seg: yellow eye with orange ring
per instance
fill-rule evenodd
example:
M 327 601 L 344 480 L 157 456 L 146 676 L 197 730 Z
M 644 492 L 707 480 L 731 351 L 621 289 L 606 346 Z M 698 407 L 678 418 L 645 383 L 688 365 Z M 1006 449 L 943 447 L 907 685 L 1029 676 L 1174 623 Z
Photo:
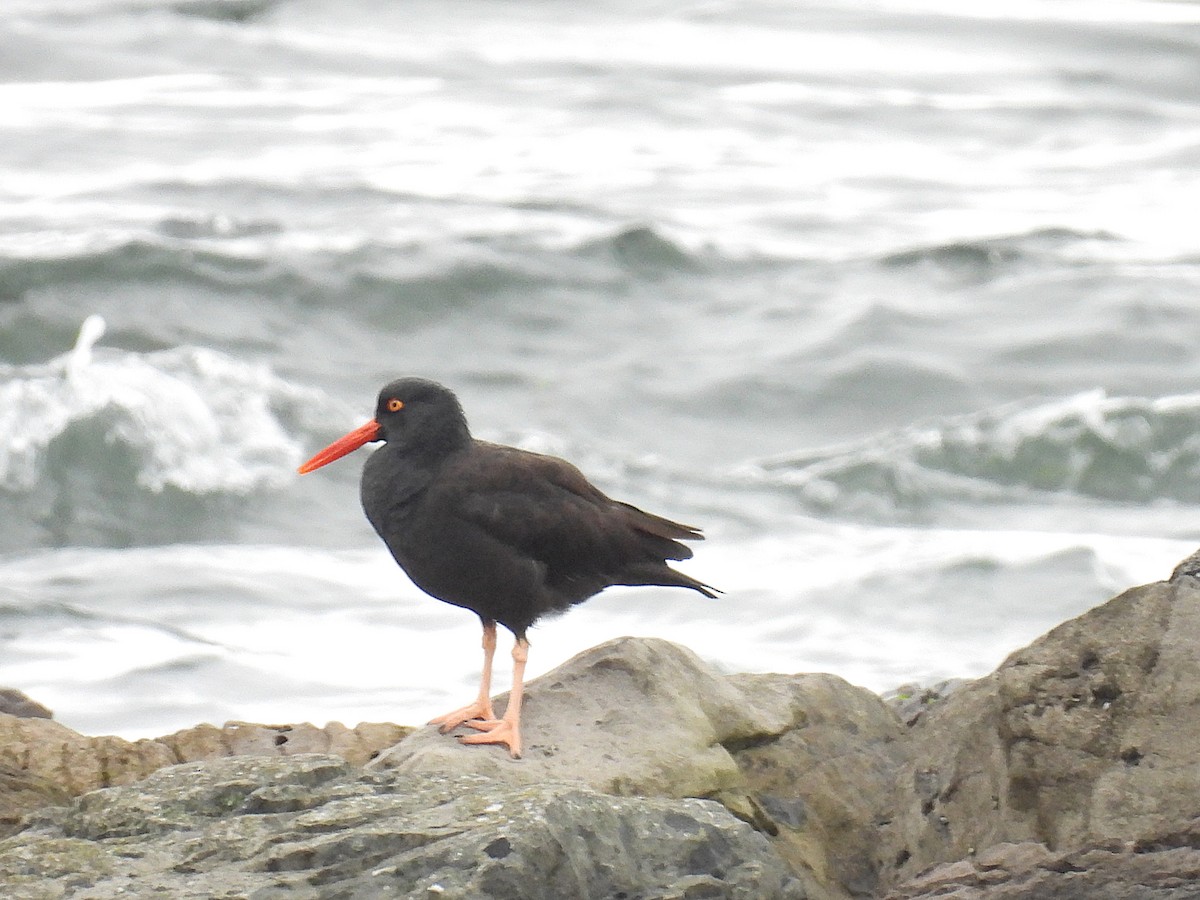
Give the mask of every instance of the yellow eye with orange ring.
M 404 407 L 403 401 L 393 398 L 388 400 L 386 405 L 389 412 L 397 412 Z

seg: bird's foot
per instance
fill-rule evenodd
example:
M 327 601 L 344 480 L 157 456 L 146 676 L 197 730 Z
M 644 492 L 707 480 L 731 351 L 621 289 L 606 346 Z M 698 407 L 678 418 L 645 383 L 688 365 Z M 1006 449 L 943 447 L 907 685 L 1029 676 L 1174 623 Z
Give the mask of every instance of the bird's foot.
M 500 719 L 476 719 L 462 723 L 467 726 L 482 732 L 491 732 L 500 726 L 504 720 Z
M 473 725 L 475 720 L 496 721 L 496 717 L 489 699 L 478 699 L 472 703 L 444 715 L 432 719 L 428 724 L 434 724 L 439 725 L 439 731 L 444 734 L 465 723 Z
M 504 719 L 478 722 L 467 722 L 469 726 L 481 730 L 481 734 L 459 736 L 458 741 L 463 744 L 502 744 L 508 747 L 511 757 L 515 759 L 521 757 L 521 741 L 519 727 Z

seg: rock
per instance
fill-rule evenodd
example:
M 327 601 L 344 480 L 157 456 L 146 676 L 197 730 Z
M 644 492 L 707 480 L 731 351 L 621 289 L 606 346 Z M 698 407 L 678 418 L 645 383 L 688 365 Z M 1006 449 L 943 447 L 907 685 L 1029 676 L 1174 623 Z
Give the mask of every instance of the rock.
M 893 709 L 904 723 L 909 726 L 914 725 L 918 719 L 939 703 L 943 702 L 953 693 L 970 682 L 964 679 L 947 679 L 925 687 L 915 683 L 906 684 L 881 695 L 885 703 Z
M 265 725 L 241 722 L 228 722 L 221 728 L 204 724 L 155 740 L 167 747 L 174 755 L 174 763 L 246 755 L 293 755 L 303 753 L 321 753 L 338 755 L 354 765 L 362 765 L 412 732 L 414 728 L 386 723 L 361 723 L 352 729 L 339 722 L 332 722 L 321 728 L 308 723 L 285 725 Z
M 319 730 L 313 725 L 271 726 L 231 723 L 219 729 L 206 724 L 155 740 L 128 741 L 112 736 L 86 737 L 52 720 L 0 714 L 0 837 L 16 831 L 23 816 L 44 806 L 66 804 L 71 797 L 102 787 L 130 784 L 164 767 L 182 762 L 250 754 L 280 756 L 311 752 L 334 753 L 355 764 L 361 764 L 411 731 L 400 726 L 365 723 L 352 730 L 334 722 Z
M 132 782 L 164 766 L 178 761 L 166 746 L 150 741 L 129 742 L 112 736 L 86 737 L 52 720 L 0 715 L 0 764 L 46 780 L 56 785 L 69 796 L 102 786 Z
M 1200 871 L 1200 838 L 1195 821 L 1186 827 L 1143 842 L 1115 842 L 1051 854 L 1041 843 L 999 844 L 971 860 L 940 865 L 887 894 L 888 900 L 929 900 L 936 897 L 958 900 L 1026 900 L 1031 897 L 1052 900 L 1194 900 L 1198 895 L 1197 876 Z
M 524 718 L 526 757 L 514 762 L 501 747 L 465 747 L 430 727 L 414 731 L 393 726 L 203 726 L 150 742 L 82 737 L 50 720 L 0 716 L 0 830 L 36 806 L 27 830 L 0 843 L 0 897 L 112 897 L 132 879 L 167 896 L 326 897 L 407 896 L 418 887 L 451 896 L 524 896 L 543 881 L 561 896 L 742 896 L 954 898 L 1200 898 L 1200 767 L 1200 657 L 1200 578 L 1186 567 L 1170 581 L 1135 588 L 1053 630 L 977 681 L 950 684 L 892 704 L 829 675 L 722 675 L 669 642 L 623 638 L 587 651 L 529 685 Z M 407 733 L 407 737 L 360 772 L 352 768 Z M 201 766 L 155 770 L 183 759 L 211 759 Z M 107 785 L 68 807 L 69 795 Z
M 771 701 L 793 711 L 794 726 L 778 736 L 768 736 L 730 747 L 745 781 L 741 788 L 766 818 L 757 820 L 777 849 L 798 873 L 813 873 L 808 886 L 813 896 L 872 896 L 880 887 L 880 874 L 889 860 L 880 855 L 881 835 L 892 817 L 891 794 L 897 768 L 904 759 L 904 730 L 895 714 L 875 695 L 830 675 L 735 675 L 729 680 L 762 707 Z
M 1200 738 L 1200 580 L 1186 577 L 1134 588 L 1056 629 L 1008 658 L 996 673 L 962 688 L 911 728 L 908 761 L 897 778 L 896 822 L 884 832 L 886 852 L 893 857 L 883 882 L 901 883 L 936 865 L 968 859 L 972 853 L 1000 844 L 1039 843 L 1055 854 L 1140 840 L 1178 828 L 1199 812 L 1195 798 L 1200 787 L 1196 756 Z
M 128 741 L 112 736 L 86 737 L 52 720 L 26 719 L 0 714 L 0 764 L 51 781 L 69 796 L 102 787 L 131 783 L 161 768 L 181 762 L 244 755 L 290 755 L 313 752 L 334 753 L 355 764 L 363 764 L 383 749 L 393 745 L 413 729 L 395 725 L 364 723 L 352 730 L 335 721 L 320 729 L 308 724 L 271 726 L 234 722 L 220 728 L 210 725 L 200 725 L 163 738 Z
M 494 898 L 731 897 L 802 900 L 804 892 L 761 835 L 713 801 L 617 798 L 574 785 L 515 785 L 480 776 L 362 772 L 336 757 L 306 754 L 287 757 L 242 757 L 168 767 L 133 785 L 91 791 L 69 807 L 33 816 L 27 831 L 0 842 L 0 896 L 35 899 L 162 896 L 185 900 L 218 897 L 277 898 Z
M 1200 549 L 1198 549 L 1178 564 L 1170 577 L 1170 581 L 1174 582 L 1187 576 L 1200 577 Z
M 70 801 L 69 794 L 50 780 L 27 771 L 8 765 L 0 765 L 0 838 L 17 832 L 20 828 L 23 817 L 30 812 L 47 806 L 62 805 Z
M 610 795 L 716 799 L 770 836 L 814 897 L 839 897 L 873 891 L 879 878 L 879 822 L 890 818 L 888 791 L 901 755 L 902 725 L 879 697 L 831 675 L 720 675 L 685 648 L 661 640 L 621 638 L 585 651 L 527 686 L 523 715 L 524 758 L 512 761 L 503 748 L 467 747 L 429 727 L 415 733 L 370 765 L 411 774 L 474 773 L 518 785 L 570 781 Z
M 485 774 L 522 784 L 548 780 L 575 780 L 610 794 L 655 796 L 712 796 L 741 786 L 741 773 L 725 745 L 783 733 L 795 724 L 793 711 L 773 704 L 770 708 L 754 708 L 736 687 L 685 648 L 662 640 L 621 638 L 587 650 L 527 686 L 522 718 L 525 757 L 514 762 L 502 748 L 466 747 L 426 726 L 371 765 L 408 772 L 465 772 Z
M 52 712 L 45 706 L 33 700 L 21 691 L 11 688 L 0 688 L 0 714 L 6 714 L 21 718 L 52 718 Z

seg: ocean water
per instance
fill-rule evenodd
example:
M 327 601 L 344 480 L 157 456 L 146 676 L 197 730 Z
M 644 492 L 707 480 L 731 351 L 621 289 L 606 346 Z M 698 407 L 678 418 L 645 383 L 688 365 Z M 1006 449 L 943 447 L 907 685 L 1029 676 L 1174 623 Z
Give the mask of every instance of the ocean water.
M 479 671 L 478 620 L 424 596 L 397 570 L 358 509 L 357 479 L 366 450 L 301 479 L 297 463 L 370 415 L 379 385 L 402 374 L 434 377 L 458 391 L 477 436 L 569 457 L 609 494 L 706 529 L 687 571 L 725 590 L 719 601 L 665 588 L 613 589 L 531 632 L 533 677 L 603 639 L 631 633 L 676 639 L 726 671 L 830 671 L 874 690 L 990 671 L 1012 650 L 1128 586 L 1164 577 L 1200 540 L 1200 7 L 1186 2 L 1059 0 L 963 4 L 940 0 L 536 3 L 525 0 L 393 3 L 386 0 L 9 0 L 0 33 L 0 680 L 51 706 L 64 724 L 90 732 L 150 737 L 204 721 L 423 721 L 471 697 Z

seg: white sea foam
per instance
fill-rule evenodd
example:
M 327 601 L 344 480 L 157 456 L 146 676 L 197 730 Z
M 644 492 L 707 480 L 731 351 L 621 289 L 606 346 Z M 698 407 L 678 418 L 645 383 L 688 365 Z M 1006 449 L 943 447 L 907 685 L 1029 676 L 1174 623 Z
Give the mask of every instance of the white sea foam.
M 210 349 L 186 346 L 146 354 L 94 348 L 104 332 L 103 318 L 87 317 L 73 351 L 42 365 L 0 368 L 0 484 L 13 491 L 29 490 L 37 480 L 40 460 L 49 445 L 75 423 L 95 418 L 104 423 L 105 440 L 133 447 L 139 457 L 138 484 L 158 492 L 169 486 L 193 493 L 240 492 L 283 483 L 301 459 L 300 443 L 284 430 L 272 404 L 295 402 L 303 393 L 274 375 L 265 365 L 239 360 Z

